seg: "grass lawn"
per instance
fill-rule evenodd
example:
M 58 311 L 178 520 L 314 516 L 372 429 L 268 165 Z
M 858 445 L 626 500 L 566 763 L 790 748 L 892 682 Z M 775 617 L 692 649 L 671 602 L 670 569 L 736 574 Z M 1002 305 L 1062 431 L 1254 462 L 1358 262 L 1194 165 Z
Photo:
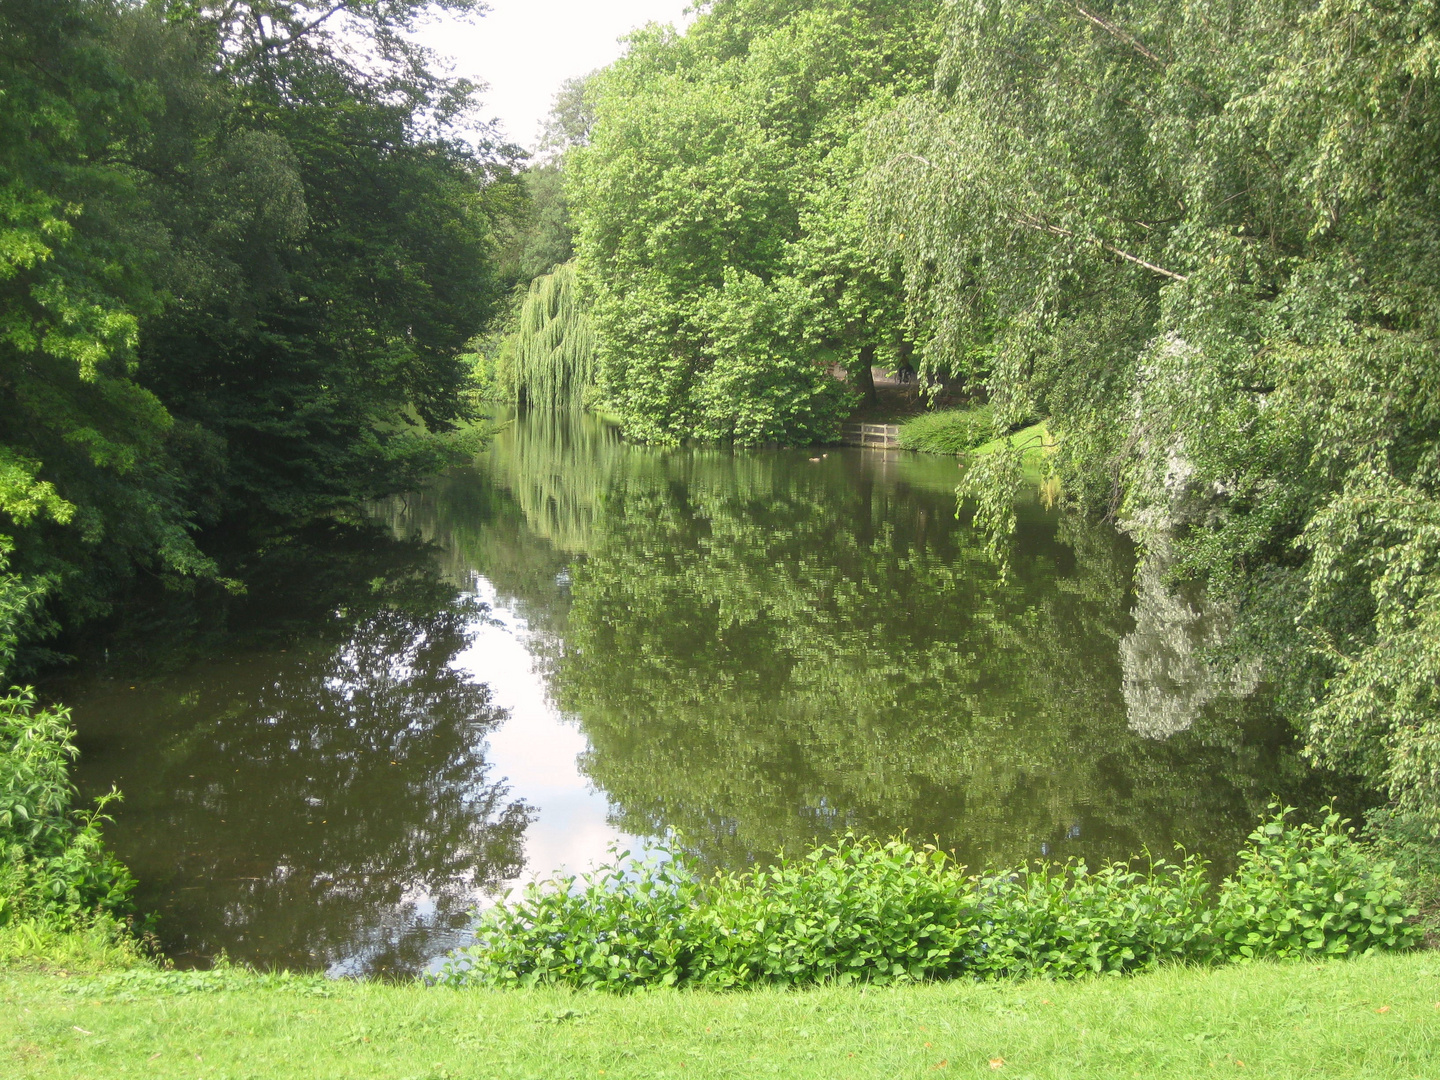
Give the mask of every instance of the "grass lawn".
M 561 991 L 457 991 L 409 985 L 255 977 L 241 972 L 88 974 L 9 970 L 0 973 L 0 1077 L 106 1079 L 114 1077 L 257 1078 L 619 1078 L 1004 1076 L 1074 1080 L 1121 1077 L 1424 1078 L 1440 1078 L 1440 958 L 1432 952 L 1322 964 L 1268 964 L 1204 971 L 1174 969 L 1146 976 L 1075 983 L 943 984 L 891 989 L 822 989 L 804 992 L 656 993 L 619 997 Z
M 1027 465 L 1041 465 L 1046 457 L 1055 451 L 1056 442 L 1043 421 L 1003 437 L 991 440 L 975 448 L 974 453 L 978 455 L 990 454 L 1008 446 L 1020 448 L 1024 453 Z

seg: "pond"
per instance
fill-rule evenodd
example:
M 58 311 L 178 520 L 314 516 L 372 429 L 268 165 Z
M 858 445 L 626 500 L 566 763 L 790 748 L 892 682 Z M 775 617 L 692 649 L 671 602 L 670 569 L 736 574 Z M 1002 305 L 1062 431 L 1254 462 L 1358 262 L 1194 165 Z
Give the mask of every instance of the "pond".
M 869 449 L 739 451 L 634 447 L 592 417 L 512 417 L 474 467 L 452 472 L 424 491 L 373 508 L 371 527 L 335 524 L 274 543 L 248 566 L 246 596 L 185 598 L 133 615 L 45 691 L 72 706 L 83 752 L 78 780 L 87 796 L 118 786 L 126 796 L 107 835 L 141 882 L 141 908 L 159 913 L 159 938 L 179 964 L 204 963 L 220 952 L 257 966 L 320 969 L 336 975 L 422 971 L 465 938 L 471 911 L 515 883 L 603 860 L 610 844 L 641 851 L 668 837 L 714 865 L 739 867 L 844 831 L 935 839 L 972 867 L 1078 856 L 1094 862 L 1183 845 L 1225 865 L 1274 791 L 1296 800 L 1316 797 L 1291 739 L 1241 680 L 1214 677 L 1199 658 L 1215 627 L 1153 574 L 1136 575 L 1131 545 L 1110 526 L 1024 504 L 1005 576 L 955 509 L 956 460 Z

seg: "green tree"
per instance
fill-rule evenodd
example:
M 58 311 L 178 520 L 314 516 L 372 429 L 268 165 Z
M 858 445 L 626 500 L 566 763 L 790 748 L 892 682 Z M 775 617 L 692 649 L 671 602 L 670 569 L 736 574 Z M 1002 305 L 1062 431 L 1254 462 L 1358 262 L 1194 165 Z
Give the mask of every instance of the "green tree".
M 859 164 L 853 145 L 868 109 L 927 83 L 938 46 L 934 3 L 898 6 L 859 0 L 832 0 L 798 9 L 759 0 L 709 4 L 684 36 L 653 28 L 635 35 L 626 56 L 595 78 L 595 122 L 586 147 L 574 154 L 569 192 L 579 229 L 580 271 L 594 298 L 601 392 L 632 436 L 664 443 L 695 435 L 747 443 L 832 440 L 854 396 L 830 371 L 900 345 L 903 311 L 889 263 L 865 253 L 849 195 Z
M 222 574 L 195 539 L 203 528 L 242 519 L 247 527 L 285 527 L 348 502 L 408 487 L 464 448 L 452 431 L 465 417 L 468 370 L 456 356 L 504 295 L 493 257 L 514 165 L 507 147 L 463 145 L 451 134 L 474 106 L 474 87 L 441 76 L 406 35 L 427 5 L 416 0 L 354 0 L 336 5 L 284 0 L 229 3 L 4 0 L 0 10 L 0 393 L 0 534 L 26 602 L 5 607 L 26 640 L 97 613 L 137 572 L 176 585 Z M 473 0 L 449 0 L 451 11 L 475 10 Z M 375 54 L 362 62 L 354 43 L 367 41 Z
M 519 175 L 500 259 L 502 275 L 515 283 L 508 311 L 472 342 L 468 357 L 476 390 L 481 399 L 516 401 L 552 408 L 570 408 L 591 397 L 595 382 L 595 352 L 589 306 L 578 285 L 574 261 L 574 229 L 564 185 L 570 151 L 586 144 L 593 121 L 591 76 L 568 80 L 556 95 L 541 144 L 541 159 L 530 162 Z
M 512 329 L 502 343 L 501 366 L 509 384 L 510 398 L 532 406 L 555 409 L 579 407 L 585 393 L 594 386 L 594 341 L 590 315 L 579 294 L 574 263 L 568 261 L 533 279 L 522 301 Z
M 932 96 L 908 102 L 877 127 L 870 151 L 876 239 L 904 262 L 906 283 L 932 329 L 926 363 L 957 367 L 974 341 L 991 341 L 986 374 L 991 397 L 1011 422 L 1039 412 L 1061 440 L 1057 464 L 1074 499 L 1122 515 L 1153 557 L 1205 586 L 1211 604 L 1234 615 L 1235 631 L 1213 658 L 1242 666 L 1258 658 L 1283 707 L 1305 729 L 1317 760 L 1359 770 L 1402 804 L 1440 823 L 1436 627 L 1440 579 L 1435 520 L 1440 434 L 1436 243 L 1440 241 L 1437 55 L 1440 17 L 1434 4 L 1121 2 L 1095 5 L 968 0 L 949 8 L 947 45 Z M 995 482 L 1018 472 L 998 455 L 980 475 Z
M 151 102 L 146 86 L 125 67 L 117 38 L 136 13 L 116 4 L 69 0 L 54 3 L 10 0 L 0 6 L 0 96 L 0 229 L 0 390 L 7 404 L 0 412 L 0 525 L 16 545 L 14 564 L 29 595 L 55 590 L 87 565 L 123 572 L 136 563 L 164 576 L 210 576 L 215 566 L 195 548 L 172 447 L 177 436 L 172 418 L 158 397 L 136 377 L 141 319 L 158 311 L 163 298 L 155 281 L 166 250 L 166 234 L 144 192 L 144 178 L 129 162 L 128 146 L 147 137 Z
M 176 300 L 143 327 L 143 371 L 169 408 L 218 440 L 225 505 L 286 521 L 347 501 L 411 486 L 446 457 L 438 436 L 462 418 L 463 344 L 490 315 L 503 292 L 490 258 L 496 224 L 485 193 L 490 174 L 510 168 L 487 147 L 466 148 L 446 133 L 474 108 L 474 87 L 434 76 L 424 55 L 402 36 L 421 3 L 347 4 L 326 23 L 332 5 L 240 4 L 243 17 L 227 22 L 219 7 L 183 24 L 180 30 L 222 63 L 223 96 L 213 115 L 177 86 L 167 97 L 168 139 L 154 168 L 168 167 L 181 178 L 169 224 L 200 266 L 172 286 Z M 358 67 L 333 35 L 346 25 L 363 32 L 382 52 L 378 66 Z

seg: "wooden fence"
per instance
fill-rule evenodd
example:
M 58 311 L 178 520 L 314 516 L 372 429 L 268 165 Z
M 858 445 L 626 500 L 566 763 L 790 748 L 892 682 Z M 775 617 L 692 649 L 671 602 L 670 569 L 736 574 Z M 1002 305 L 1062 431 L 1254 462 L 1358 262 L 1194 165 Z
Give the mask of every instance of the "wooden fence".
M 851 445 L 886 448 L 898 447 L 899 443 L 898 436 L 899 426 L 894 424 L 851 423 L 843 425 L 841 429 L 841 441 L 846 445 Z

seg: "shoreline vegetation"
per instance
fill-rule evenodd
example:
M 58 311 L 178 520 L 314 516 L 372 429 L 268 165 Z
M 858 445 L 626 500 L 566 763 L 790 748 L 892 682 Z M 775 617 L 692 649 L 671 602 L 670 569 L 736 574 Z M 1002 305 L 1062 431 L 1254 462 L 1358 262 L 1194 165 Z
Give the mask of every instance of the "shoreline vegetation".
M 1376 858 L 1332 810 L 1319 826 L 1287 820 L 1294 811 L 1271 804 L 1271 814 L 1251 834 L 1234 873 L 1213 886 L 1206 861 L 1196 858 L 1134 860 L 1091 869 L 1080 863 L 1026 865 L 975 875 L 934 847 L 848 836 L 767 868 L 709 875 L 682 849 L 665 850 L 640 861 L 624 855 L 590 874 L 533 885 L 479 916 L 476 945 L 454 952 L 435 978 L 451 986 L 530 986 L 552 984 L 619 991 L 658 987 L 739 987 L 1076 977 L 1133 974 L 1169 964 L 1212 966 L 1270 958 L 1335 957 L 1412 949 L 1424 936 L 1392 861 Z
M 1212 1076 L 1221 1068 L 1260 1077 L 1406 1078 L 1429 1075 L 1440 1056 L 1440 961 L 1415 945 L 1423 929 L 1398 895 L 1394 867 L 1331 815 L 1319 826 L 1294 825 L 1279 811 L 1255 830 L 1237 873 L 1212 891 L 1201 863 L 1057 870 L 968 878 L 934 849 L 846 840 L 770 870 L 701 880 L 683 858 L 604 869 L 591 879 L 533 890 L 483 918 L 479 933 L 491 948 L 459 954 L 435 975 L 409 981 L 331 980 L 320 974 L 255 972 L 219 960 L 209 970 L 173 970 L 112 915 L 17 915 L 0 924 L 0 1050 L 26 1077 L 227 1075 L 413 1077 L 895 1076 L 1004 1074 L 1032 1078 Z M 670 978 L 678 967 L 652 963 L 694 926 L 727 936 L 724 959 L 709 933 L 710 978 Z M 872 968 L 857 979 L 838 961 L 846 951 Z M 972 918 L 947 918 L 940 908 L 957 902 Z M 937 978 L 958 954 L 960 978 Z M 945 922 L 960 932 L 937 949 Z
M 1142 973 L 1166 966 L 1224 966 L 1270 959 L 1334 958 L 1413 949 L 1432 931 L 1414 901 L 1434 886 L 1437 860 L 1416 859 L 1428 841 L 1399 833 L 1395 814 L 1382 817 L 1366 843 L 1333 808 L 1316 824 L 1293 820 L 1294 810 L 1273 804 L 1240 853 L 1235 871 L 1217 884 L 1203 859 L 1147 857 L 1091 869 L 1080 863 L 1025 865 L 974 875 L 935 847 L 849 836 L 768 867 L 710 874 L 680 845 L 638 861 L 625 854 L 589 875 L 531 885 L 477 916 L 476 945 L 453 953 L 431 980 L 447 986 L 530 987 L 551 984 L 587 989 L 706 988 L 1058 979 Z M 29 965 L 155 966 L 131 901 L 134 880 L 106 849 L 99 831 L 107 798 L 90 811 L 75 810 L 68 768 L 76 753 L 64 710 L 37 707 L 33 693 L 21 690 L 0 702 L 0 970 Z
M 1019 454 L 1023 470 L 1057 481 L 1051 463 L 1059 447 L 1057 438 L 1045 421 L 1023 422 L 1006 432 L 996 434 L 995 410 L 987 404 L 961 407 L 941 408 L 899 419 L 898 444 L 903 449 L 935 455 L 966 457 L 976 459 L 1004 453 Z

